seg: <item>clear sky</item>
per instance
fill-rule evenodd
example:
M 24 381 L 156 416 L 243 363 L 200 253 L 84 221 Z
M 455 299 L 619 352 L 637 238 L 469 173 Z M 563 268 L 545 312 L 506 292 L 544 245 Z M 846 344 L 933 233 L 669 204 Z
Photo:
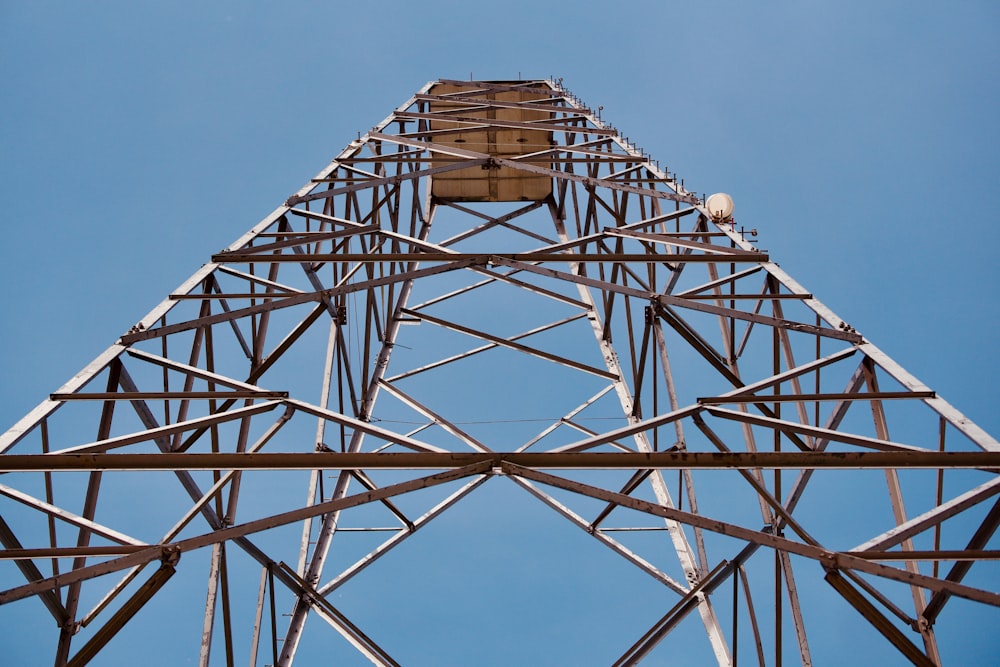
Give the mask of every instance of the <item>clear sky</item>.
M 990 200 L 1000 178 L 1000 8 L 991 2 L 722 2 L 334 2 L 36 2 L 0 1 L 0 198 L 3 214 L 0 331 L 0 419 L 4 430 L 98 354 L 203 263 L 285 200 L 346 145 L 431 79 L 562 77 L 566 86 L 698 192 L 726 191 L 735 198 L 737 223 L 759 230 L 759 246 L 835 312 L 989 432 L 1000 433 L 997 407 L 998 265 L 994 241 L 1000 216 Z M 999 640 L 983 637 L 974 655 L 998 654 Z

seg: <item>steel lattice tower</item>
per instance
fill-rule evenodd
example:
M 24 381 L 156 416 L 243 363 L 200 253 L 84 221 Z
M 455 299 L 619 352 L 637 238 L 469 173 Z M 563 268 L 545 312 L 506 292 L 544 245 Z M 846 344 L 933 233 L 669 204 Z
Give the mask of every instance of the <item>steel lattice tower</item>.
M 393 557 L 426 538 L 434 550 L 438 524 L 473 532 L 481 510 L 512 519 L 547 513 L 640 577 L 645 601 L 615 598 L 617 582 L 598 574 L 558 601 L 519 591 L 526 605 L 558 605 L 567 619 L 583 612 L 589 588 L 602 587 L 613 604 L 600 627 L 578 628 L 593 664 L 633 664 L 683 652 L 685 664 L 827 664 L 861 658 L 868 635 L 917 665 L 940 664 L 949 640 L 934 633 L 939 618 L 998 607 L 990 545 L 1000 518 L 1000 444 L 832 312 L 760 251 L 725 211 L 693 194 L 556 81 L 430 82 L 231 246 L 218 253 L 114 344 L 1 437 L 0 540 L 4 548 L 0 604 L 45 609 L 55 622 L 36 633 L 43 659 L 78 666 L 134 637 L 141 619 L 156 614 L 161 632 L 139 636 L 143 653 L 178 644 L 204 664 L 316 664 L 316 655 L 381 665 L 445 663 L 411 648 L 397 626 L 454 610 L 440 641 L 485 622 L 452 606 L 458 597 L 518 585 L 517 567 L 547 558 L 537 534 L 514 548 L 508 572 L 481 571 L 482 592 L 437 590 L 432 598 L 410 594 L 405 617 L 394 602 L 350 603 L 352 587 L 425 575 L 416 561 Z M 835 647 L 813 638 L 832 616 L 849 618 L 864 639 Z

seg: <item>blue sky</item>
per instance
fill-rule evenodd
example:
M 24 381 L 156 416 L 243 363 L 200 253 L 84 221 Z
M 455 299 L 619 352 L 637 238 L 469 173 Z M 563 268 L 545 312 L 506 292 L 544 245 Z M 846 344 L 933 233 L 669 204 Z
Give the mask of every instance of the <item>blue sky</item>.
M 998 215 L 991 199 L 1000 175 L 1000 11 L 994 3 L 866 2 L 709 2 L 557 3 L 514 2 L 222 3 L 10 2 L 0 3 L 0 197 L 5 217 L 0 278 L 5 286 L 0 338 L 0 420 L 9 426 L 94 357 L 205 261 L 285 200 L 348 143 L 431 79 L 562 77 L 566 86 L 697 191 L 732 193 L 738 223 L 759 230 L 759 246 L 824 303 L 989 432 L 1000 433 L 1000 416 L 995 407 L 998 265 L 993 245 Z M 996 654 L 996 641 L 971 649 Z

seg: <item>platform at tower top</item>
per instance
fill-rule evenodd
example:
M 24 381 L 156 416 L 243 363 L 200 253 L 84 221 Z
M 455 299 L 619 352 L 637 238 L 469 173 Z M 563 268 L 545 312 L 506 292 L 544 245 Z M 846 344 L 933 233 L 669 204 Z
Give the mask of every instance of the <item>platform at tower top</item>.
M 428 128 L 433 142 L 455 151 L 456 156 L 469 153 L 486 154 L 494 158 L 508 158 L 550 150 L 554 144 L 552 132 L 546 129 L 532 129 L 524 125 L 553 118 L 553 112 L 520 104 L 550 99 L 552 93 L 528 81 L 495 82 L 507 84 L 504 90 L 483 90 L 481 83 L 449 82 L 437 82 L 429 91 L 428 112 L 441 117 L 428 121 Z M 491 163 L 482 165 L 435 174 L 432 178 L 432 195 L 442 200 L 476 202 L 539 201 L 552 195 L 552 177 Z M 439 154 L 432 167 L 444 167 L 454 159 Z M 492 106 L 488 102 L 504 102 L 511 106 Z M 476 119 L 484 119 L 487 123 L 478 123 Z M 490 122 L 501 121 L 502 125 Z

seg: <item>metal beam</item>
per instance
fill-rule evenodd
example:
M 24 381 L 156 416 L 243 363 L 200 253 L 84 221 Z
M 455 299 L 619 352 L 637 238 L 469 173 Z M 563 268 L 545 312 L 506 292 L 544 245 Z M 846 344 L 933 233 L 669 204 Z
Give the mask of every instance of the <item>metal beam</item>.
M 179 552 L 164 560 L 160 567 L 136 592 L 79 651 L 67 664 L 67 667 L 81 667 L 87 664 L 162 587 L 175 574 L 175 566 L 179 556 Z
M 469 260 L 478 265 L 503 263 L 499 260 L 514 262 L 646 263 L 653 262 L 671 263 L 756 262 L 767 261 L 768 256 L 762 253 L 733 255 L 673 253 L 611 253 L 522 252 L 518 253 L 430 252 L 322 253 L 306 253 L 291 255 L 268 255 L 245 251 L 232 251 L 213 256 L 213 261 L 232 263 L 256 263 L 260 264 L 314 262 L 355 262 L 368 263 L 391 262 L 416 262 L 429 263 Z M 287 296 L 282 294 L 269 295 L 274 298 Z M 681 300 L 686 297 L 674 297 Z
M 914 644 L 888 619 L 844 578 L 836 569 L 829 569 L 824 578 L 833 588 L 901 652 L 906 658 L 919 667 L 936 667 L 935 663 L 931 660 Z
M 816 560 L 827 568 L 851 569 L 936 591 L 948 591 L 954 595 L 986 604 L 1000 607 L 1000 594 L 878 564 L 858 557 L 846 552 L 840 552 L 794 541 L 763 530 L 755 530 L 609 491 L 527 468 L 522 468 L 505 462 L 501 468 L 507 475 L 515 475 L 601 500 L 614 502 L 625 507 L 707 530 L 748 542 Z
M 259 519 L 168 544 L 151 546 L 141 551 L 114 560 L 79 568 L 22 586 L 0 592 L 0 605 L 36 595 L 42 592 L 113 572 L 119 571 L 166 557 L 173 553 L 182 553 L 229 540 L 234 540 L 256 533 L 332 512 L 373 502 L 412 491 L 431 487 L 490 471 L 489 464 L 477 464 L 337 499 Z
M 428 469 L 449 469 L 479 464 L 499 465 L 506 462 L 525 467 L 543 469 L 872 469 L 906 468 L 911 469 L 981 469 L 991 472 L 1000 471 L 1000 454 L 979 451 L 951 452 L 898 450 L 886 451 L 837 452 L 818 451 L 700 452 L 692 451 L 590 452 L 572 447 L 563 451 L 537 452 L 451 452 L 436 450 L 413 452 L 285 452 L 155 453 L 129 454 L 122 453 L 12 454 L 0 456 L 0 472 L 106 470 L 231 470 L 273 469 L 277 470 Z M 635 427 L 627 427 L 593 438 L 604 444 L 653 428 L 649 424 L 665 425 L 673 420 L 648 420 Z M 993 481 L 977 492 L 976 502 L 1000 492 L 1000 481 Z M 927 521 L 923 514 L 900 528 L 906 529 L 913 521 Z M 409 441 L 398 435 L 394 438 L 404 444 Z M 878 548 L 892 542 L 859 548 Z M 933 509 L 930 514 L 941 514 Z

